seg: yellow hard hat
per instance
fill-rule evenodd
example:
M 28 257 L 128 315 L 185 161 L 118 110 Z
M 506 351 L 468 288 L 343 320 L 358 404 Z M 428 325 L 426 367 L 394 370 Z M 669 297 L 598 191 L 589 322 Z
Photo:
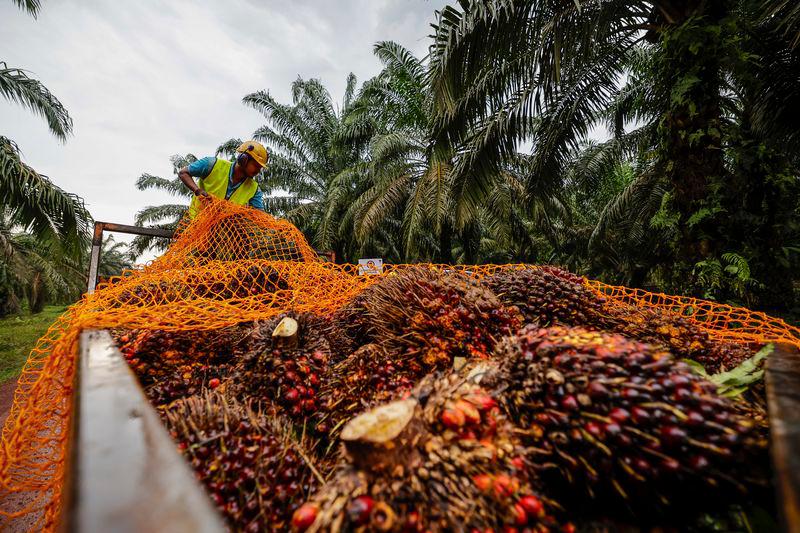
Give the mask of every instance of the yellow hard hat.
M 263 167 L 266 166 L 268 159 L 268 153 L 265 147 L 260 143 L 254 140 L 250 140 L 241 144 L 237 150 L 238 153 L 246 154 L 250 155 L 253 159 Z

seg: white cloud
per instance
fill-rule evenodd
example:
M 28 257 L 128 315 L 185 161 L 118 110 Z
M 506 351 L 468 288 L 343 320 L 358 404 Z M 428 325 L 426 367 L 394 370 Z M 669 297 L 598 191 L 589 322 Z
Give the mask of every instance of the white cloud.
M 163 193 L 136 191 L 134 181 L 143 171 L 165 176 L 171 172 L 168 156 L 175 153 L 212 154 L 219 143 L 231 137 L 246 137 L 263 122 L 257 112 L 241 105 L 243 95 L 266 88 L 282 102 L 290 99 L 290 83 L 299 76 L 321 78 L 337 101 L 341 99 L 347 74 L 352 71 L 363 81 L 379 71 L 379 63 L 372 53 L 372 45 L 379 40 L 396 40 L 421 56 L 426 54 L 435 10 L 443 8 L 444 0 L 280 0 L 178 1 L 48 0 L 36 21 L 6 0 L 0 2 L 0 61 L 29 70 L 65 104 L 75 123 L 74 135 L 63 146 L 48 133 L 45 122 L 19 106 L 0 99 L 0 134 L 16 140 L 27 162 L 67 190 L 83 196 L 96 219 L 131 224 L 137 211 L 146 205 L 174 201 Z

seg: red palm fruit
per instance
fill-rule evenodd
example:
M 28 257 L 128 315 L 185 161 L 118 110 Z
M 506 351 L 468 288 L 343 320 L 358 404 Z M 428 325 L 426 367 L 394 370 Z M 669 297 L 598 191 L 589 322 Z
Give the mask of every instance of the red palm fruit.
M 515 478 L 505 474 L 498 474 L 494 479 L 492 485 L 494 490 L 497 495 L 503 497 L 512 495 L 517 490 L 519 483 Z
M 534 517 L 539 517 L 543 515 L 545 511 L 542 502 L 536 497 L 532 495 L 528 495 L 522 497 L 519 502 L 519 504 L 525 511 L 529 516 Z
M 463 412 L 455 409 L 446 409 L 442 412 L 441 419 L 442 424 L 449 429 L 456 430 L 462 427 L 466 423 L 466 418 Z
M 305 503 L 295 511 L 292 517 L 292 526 L 298 531 L 304 531 L 312 525 L 316 519 L 319 510 L 316 504 L 310 503 Z
M 352 500 L 348 506 L 347 511 L 348 517 L 351 523 L 356 526 L 363 526 L 369 523 L 371 513 L 374 507 L 374 501 L 370 496 L 362 495 Z
M 528 516 L 525 509 L 518 503 L 513 506 L 514 523 L 519 526 L 523 526 L 527 524 L 528 520 Z
M 217 388 L 220 384 L 220 380 L 217 378 L 211 378 L 208 383 L 210 388 L 215 389 L 213 388 Z
M 489 394 L 476 393 L 465 396 L 465 400 L 471 403 L 478 408 L 481 412 L 489 411 L 498 404 Z
M 454 409 L 460 411 L 464 414 L 466 423 L 475 425 L 480 424 L 481 420 L 481 415 L 477 408 L 471 403 L 467 401 L 463 400 L 459 400 L 454 404 Z
M 484 492 L 490 489 L 492 485 L 492 477 L 488 474 L 478 474 L 473 477 L 473 481 L 477 488 L 482 492 Z
M 291 404 L 297 403 L 300 399 L 300 392 L 296 389 L 290 389 L 283 394 L 284 401 L 285 400 Z

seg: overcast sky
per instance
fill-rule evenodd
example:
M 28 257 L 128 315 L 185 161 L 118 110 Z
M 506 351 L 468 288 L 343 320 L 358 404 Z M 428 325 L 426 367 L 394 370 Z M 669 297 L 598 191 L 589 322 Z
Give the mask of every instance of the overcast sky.
M 83 196 L 95 220 L 132 224 L 136 212 L 144 206 L 174 201 L 166 194 L 136 191 L 134 181 L 142 172 L 171 177 L 170 154 L 212 155 L 219 143 L 232 137 L 246 138 L 264 121 L 259 113 L 241 104 L 243 95 L 266 88 L 280 101 L 290 103 L 290 83 L 298 77 L 320 77 L 337 101 L 341 101 L 347 74 L 353 71 L 361 83 L 378 72 L 381 66 L 372 53 L 372 45 L 379 40 L 396 40 L 421 56 L 426 53 L 435 11 L 448 3 L 443 0 L 135 0 L 44 0 L 39 19 L 33 19 L 8 0 L 0 0 L 0 61 L 27 70 L 61 100 L 74 120 L 74 135 L 63 145 L 48 132 L 45 121 L 19 106 L 0 99 L 0 134 L 16 140 L 27 163 L 65 189 Z

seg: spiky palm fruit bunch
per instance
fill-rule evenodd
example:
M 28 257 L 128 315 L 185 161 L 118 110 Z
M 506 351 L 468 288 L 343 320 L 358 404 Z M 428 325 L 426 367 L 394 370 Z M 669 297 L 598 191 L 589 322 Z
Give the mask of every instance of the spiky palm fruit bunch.
M 607 306 L 605 298 L 585 285 L 583 278 L 556 267 L 545 266 L 515 270 L 503 270 L 484 279 L 483 283 L 498 295 L 505 304 L 517 306 L 525 317 L 526 323 L 534 323 L 543 326 L 559 324 L 611 331 L 646 342 L 662 345 L 678 356 L 695 360 L 700 363 L 711 373 L 735 367 L 753 354 L 751 348 L 734 343 L 716 341 L 704 330 L 687 318 L 664 310 L 643 308 L 626 305 Z
M 112 307 L 135 306 L 143 307 L 159 305 L 165 305 L 190 299 L 192 292 L 189 286 L 183 283 L 179 283 L 164 281 L 156 282 L 149 281 L 133 284 L 132 282 L 126 283 L 124 288 L 114 301 L 107 304 Z
M 635 503 L 633 508 L 640 512 L 673 504 L 687 509 L 699 504 L 709 507 L 712 500 L 725 501 L 764 483 L 761 468 L 766 458 L 766 441 L 751 421 L 739 414 L 733 402 L 716 394 L 716 386 L 693 372 L 685 363 L 675 361 L 667 351 L 617 335 L 559 326 L 543 329 L 530 326 L 498 344 L 499 366 L 485 376 L 481 384 L 501 391 L 508 414 L 523 430 L 524 442 L 534 453 L 528 456 L 531 464 L 554 464 L 549 476 L 569 492 L 582 487 L 588 495 L 619 502 L 619 498 Z
M 526 478 L 519 447 L 512 427 L 502 415 L 494 399 L 475 383 L 456 375 L 424 380 L 408 399 L 390 402 L 359 415 L 348 422 L 341 433 L 345 454 L 337 475 L 294 514 L 293 525 L 297 531 L 387 531 L 400 532 L 494 530 L 509 531 L 549 531 L 558 524 L 552 514 L 556 504 L 534 493 Z
M 496 340 L 519 325 L 520 317 L 517 309 L 505 307 L 492 292 L 465 276 L 455 273 L 445 273 L 422 267 L 416 267 L 389 274 L 375 284 L 368 287 L 338 313 L 338 324 L 354 337 L 358 345 L 374 342 L 381 344 L 388 350 L 417 361 L 428 370 L 445 368 L 451 364 L 454 357 L 485 358 L 490 355 Z
M 538 324 L 543 326 L 555 323 L 571 325 L 582 325 L 589 324 L 601 326 L 603 321 L 605 300 L 585 286 L 583 278 L 556 267 L 543 266 L 534 268 L 502 270 L 483 279 L 482 283 L 490 289 L 507 305 L 517 307 L 525 318 L 525 322 Z
M 187 278 L 186 284 L 192 288 L 193 295 L 200 298 L 221 299 L 244 298 L 288 289 L 289 285 L 287 281 L 274 267 L 267 264 L 251 264 L 247 266 L 234 267 L 220 274 L 218 280 L 210 279 L 206 273 L 194 279 L 191 275 Z
M 330 355 L 330 346 L 325 335 L 330 324 L 324 318 L 308 313 L 300 314 L 292 312 L 282 314 L 257 324 L 253 333 L 254 342 L 261 350 L 252 350 L 239 359 L 234 372 L 222 385 L 238 398 L 267 403 L 274 403 L 282 413 L 295 422 L 302 423 L 307 420 L 316 424 L 321 417 L 319 395 L 323 380 L 327 374 Z M 297 326 L 296 337 L 288 344 L 281 338 L 271 336 L 286 316 L 294 320 Z
M 166 421 L 169 431 L 217 507 L 226 519 L 232 530 L 252 532 L 265 531 L 287 531 L 293 513 L 318 484 L 318 476 L 302 444 L 293 440 L 288 424 L 266 416 L 217 392 L 186 399 L 176 403 L 166 414 Z
M 753 355 L 753 350 L 745 345 L 712 339 L 707 331 L 703 329 L 686 317 L 658 309 L 638 308 L 631 306 L 622 306 L 614 309 L 605 320 L 606 328 L 622 334 L 643 341 L 664 346 L 677 356 L 694 360 L 703 365 L 710 374 L 734 368 Z
M 252 323 L 211 331 L 178 332 L 161 330 L 141 330 L 117 331 L 114 335 L 124 357 L 136 375 L 151 402 L 159 408 L 177 399 L 198 393 L 205 388 L 215 388 L 231 371 L 234 362 L 251 348 Z
M 413 388 L 426 374 L 425 370 L 416 360 L 397 356 L 388 351 L 378 344 L 371 343 L 362 346 L 345 359 L 331 366 L 323 382 L 320 394 L 323 415 L 318 427 L 335 439 L 343 423 L 365 409 L 395 398 Z
M 233 365 L 220 363 L 221 364 L 183 365 L 176 367 L 175 371 L 143 388 L 151 404 L 160 409 L 167 407 L 174 401 L 203 393 L 206 390 L 216 389 L 233 371 Z

